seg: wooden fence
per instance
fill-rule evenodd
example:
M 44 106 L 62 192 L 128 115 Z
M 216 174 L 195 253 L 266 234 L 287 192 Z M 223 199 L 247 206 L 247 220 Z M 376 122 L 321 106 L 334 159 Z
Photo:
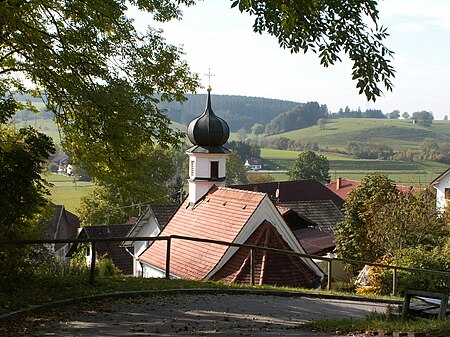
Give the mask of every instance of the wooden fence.
M 190 237 L 175 235 L 169 236 L 147 237 L 98 238 L 76 239 L 31 240 L 4 240 L 0 241 L 0 245 L 25 245 L 67 243 L 90 243 L 92 247 L 91 261 L 90 266 L 90 282 L 93 284 L 95 280 L 95 274 L 96 254 L 95 245 L 99 242 L 113 242 L 136 241 L 166 241 L 166 261 L 165 278 L 170 279 L 171 247 L 172 240 L 182 240 L 204 242 L 212 244 L 223 245 L 230 247 L 245 248 L 249 249 L 250 253 L 250 283 L 254 286 L 254 257 L 255 251 L 261 250 L 274 252 L 317 260 L 326 261 L 328 266 L 327 275 L 327 289 L 332 290 L 332 278 L 333 262 L 338 261 L 349 264 L 366 265 L 389 269 L 393 270 L 392 287 L 392 293 L 396 294 L 398 289 L 397 276 L 397 272 L 401 270 L 413 273 L 421 273 L 442 276 L 450 278 L 450 272 L 432 270 L 415 268 L 409 268 L 356 260 L 340 258 L 318 256 L 273 248 L 243 244 L 231 243 L 222 241 Z

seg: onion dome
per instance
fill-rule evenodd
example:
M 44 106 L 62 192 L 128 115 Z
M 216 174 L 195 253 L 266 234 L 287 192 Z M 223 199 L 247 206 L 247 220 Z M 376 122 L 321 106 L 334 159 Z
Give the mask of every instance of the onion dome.
M 215 115 L 211 107 L 211 96 L 210 98 L 211 87 L 209 87 L 207 97 L 207 105 L 204 113 L 200 116 L 191 121 L 188 127 L 188 139 L 194 144 L 203 147 L 208 147 L 221 146 L 228 141 L 229 133 L 229 125 L 222 119 Z

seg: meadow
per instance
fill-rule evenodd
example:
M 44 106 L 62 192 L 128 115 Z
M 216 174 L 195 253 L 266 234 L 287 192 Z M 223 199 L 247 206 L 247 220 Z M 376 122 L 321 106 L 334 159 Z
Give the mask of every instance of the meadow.
M 347 118 L 343 119 L 330 119 L 326 121 L 325 130 L 320 130 L 320 126 L 314 126 L 271 136 L 270 138 L 274 138 L 285 137 L 293 140 L 307 142 L 305 141 L 317 142 L 320 148 L 332 150 L 343 150 L 348 142 L 353 141 L 386 144 L 390 146 L 396 151 L 408 148 L 412 150 L 417 150 L 419 144 L 425 138 L 431 138 L 435 140 L 439 143 L 446 142 L 450 142 L 450 121 L 434 121 L 431 127 L 427 128 L 421 126 L 417 124 L 413 124 L 411 120 L 379 119 Z
M 86 196 L 92 191 L 95 185 L 91 182 L 79 181 L 75 181 L 74 178 L 56 174 L 50 174 L 45 176 L 45 179 L 53 185 L 49 188 L 50 194 L 49 199 L 54 203 L 60 205 L 64 205 L 66 209 L 75 214 L 78 214 L 77 209 L 80 205 L 80 201 L 81 197 Z
M 324 152 L 323 155 L 330 161 L 330 171 L 331 179 L 334 180 L 338 177 L 355 180 L 360 180 L 370 173 L 377 172 L 387 174 L 395 183 L 416 186 L 427 185 L 441 173 L 447 169 L 449 165 L 435 162 L 408 162 L 385 160 L 365 160 L 352 158 Z M 261 156 L 265 164 L 276 170 L 288 170 L 297 158 L 300 152 L 296 151 L 265 149 L 261 149 Z M 288 174 L 281 175 L 277 174 L 276 180 L 288 180 Z

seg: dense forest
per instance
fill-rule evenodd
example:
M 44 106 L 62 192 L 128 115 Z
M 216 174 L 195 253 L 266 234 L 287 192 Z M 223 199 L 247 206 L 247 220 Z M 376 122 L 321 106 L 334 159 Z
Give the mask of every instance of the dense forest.
M 256 122 L 265 125 L 269 123 L 277 116 L 291 109 L 299 103 L 296 102 L 263 98 L 241 96 L 219 95 L 213 95 L 212 100 L 212 106 L 213 110 L 217 115 L 226 120 L 232 133 L 244 127 L 248 133 Z M 182 104 L 175 102 L 160 104 L 160 107 L 166 110 L 166 113 L 171 120 L 183 124 L 187 124 L 205 110 L 206 94 L 201 94 L 193 95 L 186 95 L 187 101 Z

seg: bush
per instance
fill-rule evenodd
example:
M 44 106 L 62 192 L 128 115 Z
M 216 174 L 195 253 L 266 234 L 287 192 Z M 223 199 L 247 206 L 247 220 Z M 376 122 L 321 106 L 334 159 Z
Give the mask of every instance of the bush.
M 100 258 L 99 259 L 96 265 L 96 274 L 100 277 L 109 277 L 116 276 L 120 274 L 121 274 L 121 270 L 114 265 L 113 261 L 105 256 L 104 256 Z
M 450 238 L 444 246 L 437 246 L 431 249 L 427 246 L 419 246 L 402 250 L 397 253 L 397 257 L 393 259 L 393 264 L 404 267 L 425 269 L 450 272 Z M 403 295 L 408 288 L 420 289 L 434 291 L 440 291 L 450 288 L 450 277 L 412 272 L 398 271 L 397 276 L 398 292 Z M 392 270 L 384 272 L 381 278 L 382 286 L 382 292 L 386 294 L 392 292 Z

